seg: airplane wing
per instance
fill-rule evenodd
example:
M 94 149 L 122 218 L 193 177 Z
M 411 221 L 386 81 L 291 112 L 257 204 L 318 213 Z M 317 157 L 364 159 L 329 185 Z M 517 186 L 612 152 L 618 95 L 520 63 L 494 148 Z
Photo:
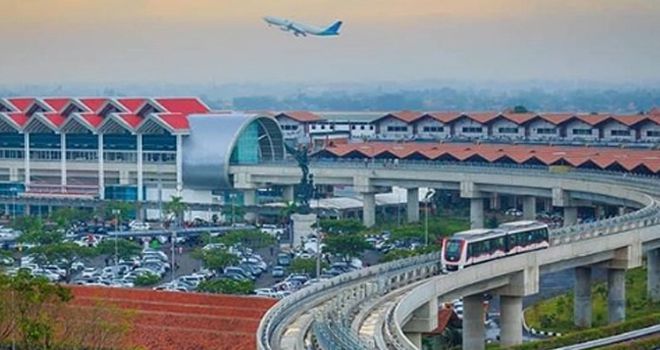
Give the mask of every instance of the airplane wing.
M 298 26 L 294 23 L 292 23 L 288 25 L 288 30 L 291 30 L 295 36 L 301 36 L 299 35 L 305 36 L 307 35 L 306 31 Z

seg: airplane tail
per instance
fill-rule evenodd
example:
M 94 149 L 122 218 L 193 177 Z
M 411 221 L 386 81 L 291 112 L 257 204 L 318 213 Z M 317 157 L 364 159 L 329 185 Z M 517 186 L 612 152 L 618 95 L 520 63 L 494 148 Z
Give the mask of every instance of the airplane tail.
M 332 24 L 322 32 L 325 35 L 338 35 L 339 33 L 340 28 L 343 22 L 341 21 L 336 21 L 336 22 Z

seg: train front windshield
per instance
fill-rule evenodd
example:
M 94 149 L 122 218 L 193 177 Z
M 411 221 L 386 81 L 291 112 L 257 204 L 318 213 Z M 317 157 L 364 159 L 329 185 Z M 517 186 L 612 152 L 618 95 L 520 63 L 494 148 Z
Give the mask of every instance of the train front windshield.
M 453 262 L 458 261 L 460 260 L 461 248 L 462 241 L 460 240 L 449 240 L 446 242 L 445 253 L 445 260 L 448 261 Z

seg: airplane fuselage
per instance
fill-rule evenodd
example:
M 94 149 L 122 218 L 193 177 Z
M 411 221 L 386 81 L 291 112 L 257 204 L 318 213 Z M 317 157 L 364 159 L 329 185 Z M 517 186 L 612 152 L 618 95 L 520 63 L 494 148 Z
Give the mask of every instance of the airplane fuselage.
M 326 28 L 324 28 L 293 21 L 282 18 L 270 16 L 267 16 L 263 18 L 265 22 L 269 24 L 269 26 L 277 26 L 284 31 L 290 31 L 297 36 L 301 35 L 304 36 L 308 35 L 321 36 L 334 36 L 339 35 L 338 31 L 342 23 L 343 22 L 336 22 Z

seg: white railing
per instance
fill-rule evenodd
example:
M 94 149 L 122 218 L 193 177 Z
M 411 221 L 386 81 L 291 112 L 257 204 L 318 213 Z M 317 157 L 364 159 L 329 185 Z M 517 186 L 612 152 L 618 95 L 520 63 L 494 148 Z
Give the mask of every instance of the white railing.
M 575 170 L 565 173 L 557 173 L 549 172 L 547 167 L 498 165 L 478 163 L 474 164 L 428 161 L 401 161 L 397 163 L 376 160 L 367 162 L 362 161 L 328 160 L 312 161 L 311 167 L 330 167 L 403 168 L 420 167 L 425 169 L 434 168 L 454 172 L 510 174 L 513 169 L 525 173 L 516 175 L 564 178 L 585 181 L 596 181 L 629 188 L 635 190 L 653 194 L 660 194 L 660 178 L 656 176 L 637 175 L 600 171 Z M 282 300 L 269 310 L 261 321 L 257 335 L 258 349 L 263 350 L 272 349 L 271 341 L 277 337 L 275 328 L 287 326 L 282 324 L 303 304 L 309 303 L 316 299 L 327 299 L 327 295 L 359 282 L 382 275 L 391 275 L 404 270 L 412 264 L 420 264 L 431 261 L 438 262 L 439 258 L 435 253 L 378 265 L 336 277 L 301 290 Z M 640 198 L 640 204 L 645 206 L 642 209 L 620 216 L 597 221 L 592 223 L 572 226 L 551 231 L 551 243 L 556 245 L 604 235 L 614 234 L 642 227 L 660 225 L 660 208 L 653 197 L 643 194 Z M 338 335 L 336 331 L 329 331 L 327 327 L 339 321 L 333 320 L 315 326 L 324 342 L 334 341 L 342 344 L 355 338 L 354 334 Z M 401 328 L 392 317 L 392 313 L 388 313 L 387 341 L 405 347 L 411 342 L 403 335 Z M 282 163 L 270 163 L 274 166 L 282 166 Z M 354 332 L 348 326 L 346 332 Z M 346 324 L 345 320 L 341 320 L 342 324 Z

